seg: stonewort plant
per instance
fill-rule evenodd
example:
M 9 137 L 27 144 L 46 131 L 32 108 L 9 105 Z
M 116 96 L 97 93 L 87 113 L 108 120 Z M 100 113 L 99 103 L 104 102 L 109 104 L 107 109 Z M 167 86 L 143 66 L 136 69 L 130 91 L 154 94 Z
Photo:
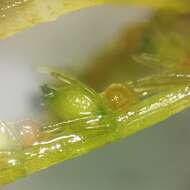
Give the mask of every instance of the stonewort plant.
M 41 86 L 43 94 L 43 108 L 48 119 L 37 122 L 30 120 L 14 123 L 1 121 L 0 126 L 0 185 L 7 184 L 16 180 L 64 161 L 79 156 L 104 145 L 119 140 L 158 123 L 183 110 L 190 106 L 190 80 L 189 31 L 189 24 L 188 2 L 174 0 L 176 1 L 160 1 L 156 6 L 154 1 L 142 1 L 147 5 L 153 5 L 157 7 L 167 7 L 167 10 L 159 10 L 142 32 L 141 38 L 139 39 L 135 49 L 130 57 L 131 64 L 140 64 L 155 71 L 151 74 L 141 77 L 140 72 L 136 73 L 137 79 L 112 84 L 102 92 L 98 92 L 87 85 L 74 78 L 67 75 L 60 69 L 48 69 L 48 74 L 52 78 Z M 6 27 L 0 27 L 0 37 L 5 38 L 17 31 L 37 23 L 49 20 L 53 18 L 68 9 L 69 11 L 83 7 L 106 2 L 108 1 L 79 1 L 75 4 L 68 1 L 46 1 L 46 5 L 44 4 L 44 0 L 32 1 L 3 1 L 1 5 L 1 21 L 0 25 Z M 42 9 L 38 7 L 39 3 L 45 6 L 49 5 L 48 9 Z M 125 1 L 129 3 L 138 3 L 138 1 Z M 26 15 L 26 10 L 29 11 Z

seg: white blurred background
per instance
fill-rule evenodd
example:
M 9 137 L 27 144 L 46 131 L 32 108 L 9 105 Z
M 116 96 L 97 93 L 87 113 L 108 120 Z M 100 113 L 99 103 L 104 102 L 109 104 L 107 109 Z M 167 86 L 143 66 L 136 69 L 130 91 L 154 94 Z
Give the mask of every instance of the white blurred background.
M 108 146 L 76 159 L 68 161 L 44 171 L 37 173 L 30 177 L 20 180 L 13 184 L 2 188 L 2 190 L 99 190 L 190 190 L 190 184 L 189 180 L 190 172 L 190 142 L 189 111 L 186 111 L 155 127 L 144 131 L 129 138 Z M 84 68 L 89 57 L 98 49 L 106 46 L 106 44 L 115 39 L 120 31 L 135 22 L 138 22 L 148 17 L 150 13 L 146 8 L 127 8 L 107 6 L 98 6 L 98 7 L 87 9 L 61 17 L 55 22 L 37 26 L 32 29 L 18 34 L 6 40 L 0 42 L 0 85 L 1 89 L 0 98 L 0 118 L 4 120 L 10 120 L 12 121 L 24 118 L 37 117 L 39 112 L 34 111 L 34 105 L 38 106 L 39 100 L 34 98 L 40 96 L 39 83 L 39 75 L 34 68 L 38 65 L 44 64 L 53 65 L 60 65 L 67 70 L 79 70 Z

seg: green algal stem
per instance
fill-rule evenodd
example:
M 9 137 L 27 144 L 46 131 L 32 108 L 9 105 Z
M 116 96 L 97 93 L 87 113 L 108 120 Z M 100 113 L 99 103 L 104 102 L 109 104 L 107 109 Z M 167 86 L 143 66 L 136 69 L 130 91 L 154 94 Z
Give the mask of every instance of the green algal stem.
M 30 154 L 25 164 L 30 174 L 36 171 L 43 169 L 60 162 L 82 155 L 100 147 L 131 135 L 144 129 L 152 126 L 181 111 L 190 106 L 190 87 L 184 85 L 167 91 L 151 97 L 147 99 L 143 100 L 139 103 L 133 106 L 129 109 L 111 113 L 110 115 L 98 116 L 92 118 L 88 118 L 80 123 L 74 121 L 70 123 L 70 128 L 65 128 L 65 123 L 60 126 L 64 128 L 63 132 L 58 135 L 58 137 L 62 137 L 54 143 L 50 142 L 49 144 L 37 146 L 32 149 L 33 158 Z M 57 146 L 61 147 L 56 150 L 55 151 L 55 147 Z M 40 154 L 44 149 L 45 153 Z M 35 165 L 33 161 L 35 157 Z M 78 125 L 76 128 L 76 123 Z
M 52 88 L 45 88 L 44 100 L 46 104 L 46 108 L 59 120 L 54 124 L 42 127 L 37 134 L 38 140 L 31 146 L 24 147 L 18 151 L 15 148 L 10 150 L 11 156 L 3 156 L 2 152 L 0 152 L 0 184 L 7 184 L 17 179 L 47 168 L 55 164 L 80 156 L 105 145 L 116 141 L 131 135 L 144 129 L 152 126 L 185 109 L 190 106 L 190 85 L 181 83 L 175 87 L 169 88 L 163 88 L 161 92 L 154 93 L 147 97 L 142 97 L 134 102 L 117 110 L 110 108 L 110 104 L 109 97 L 112 101 L 113 96 L 106 96 L 106 93 L 100 94 L 82 84 L 76 80 L 67 77 L 63 75 L 54 73 L 53 75 L 58 81 L 53 84 Z M 111 90 L 115 93 L 115 96 L 121 100 L 125 99 L 119 92 L 129 95 L 126 91 L 116 91 L 112 86 Z M 144 86 L 144 82 L 143 85 L 139 85 L 138 87 Z M 130 94 L 129 99 L 130 102 L 131 93 Z M 9 153 L 7 149 L 5 153 Z
M 123 111 L 119 113 L 116 119 L 118 124 L 117 128 L 116 139 L 124 138 L 125 137 L 133 134 L 144 129 L 152 126 L 164 120 L 165 120 L 171 116 L 187 108 L 190 106 L 190 87 L 185 85 L 183 86 L 174 88 L 167 91 L 151 97 L 142 101 L 138 104 L 132 107 L 131 109 L 124 112 Z

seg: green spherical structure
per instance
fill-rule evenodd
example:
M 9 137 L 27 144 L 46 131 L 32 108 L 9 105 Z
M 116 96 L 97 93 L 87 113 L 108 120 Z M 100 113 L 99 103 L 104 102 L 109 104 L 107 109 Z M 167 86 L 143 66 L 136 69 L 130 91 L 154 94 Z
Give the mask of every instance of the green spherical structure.
M 44 95 L 45 104 L 48 110 L 52 114 L 62 120 L 71 120 L 89 116 L 92 116 L 105 114 L 109 112 L 109 107 L 106 101 L 102 96 L 86 86 L 80 83 L 77 80 L 66 77 L 62 79 L 64 82 L 63 81 L 56 86 L 50 87 L 48 85 L 44 85 L 42 88 Z

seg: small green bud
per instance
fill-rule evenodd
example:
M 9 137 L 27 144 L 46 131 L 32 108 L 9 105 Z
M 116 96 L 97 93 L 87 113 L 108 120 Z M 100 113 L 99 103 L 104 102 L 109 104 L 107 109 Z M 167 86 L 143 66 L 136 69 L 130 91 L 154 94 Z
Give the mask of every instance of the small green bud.
M 49 110 L 56 116 L 61 119 L 68 120 L 70 120 L 87 116 L 92 115 L 104 114 L 104 113 L 108 112 L 108 107 L 105 100 L 97 93 L 91 89 L 82 84 L 76 80 L 70 78 L 57 73 L 53 73 L 53 75 L 60 83 L 51 87 L 47 85 L 42 86 L 42 89 L 44 93 L 45 104 L 47 105 Z

